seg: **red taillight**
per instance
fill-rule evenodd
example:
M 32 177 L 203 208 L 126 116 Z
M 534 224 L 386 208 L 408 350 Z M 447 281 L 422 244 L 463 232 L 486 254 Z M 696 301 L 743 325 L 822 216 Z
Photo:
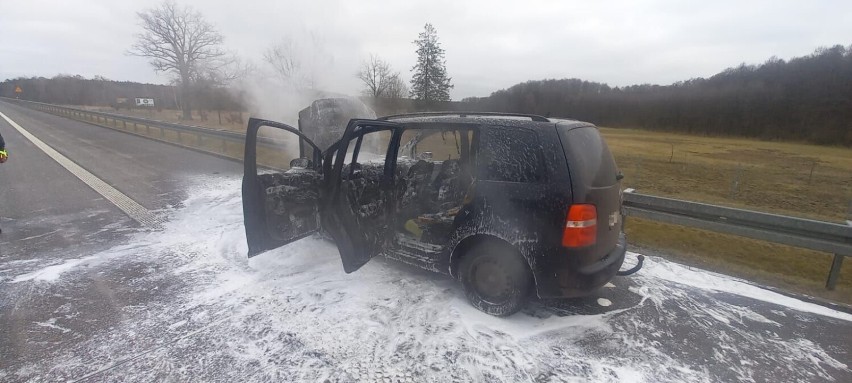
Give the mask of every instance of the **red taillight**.
M 563 234 L 562 243 L 563 247 L 584 247 L 596 244 L 597 222 L 597 217 L 596 206 L 589 204 L 575 204 L 569 207 Z

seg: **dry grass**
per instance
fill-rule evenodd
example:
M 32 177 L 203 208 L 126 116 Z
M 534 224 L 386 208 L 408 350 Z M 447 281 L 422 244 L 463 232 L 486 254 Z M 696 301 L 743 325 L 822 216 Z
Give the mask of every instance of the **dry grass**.
M 71 107 L 94 111 L 130 116 L 180 124 L 193 125 L 212 129 L 232 131 L 240 133 L 245 133 L 247 121 L 249 116 L 248 112 L 237 112 L 221 111 L 221 124 L 220 121 L 220 113 L 216 111 L 208 112 L 206 121 L 202 118 L 197 111 L 193 110 L 193 120 L 188 121 L 181 119 L 182 114 L 180 110 L 163 109 L 159 111 L 153 108 L 147 109 L 140 107 L 132 110 L 124 109 L 116 110 L 110 107 L 90 106 L 80 106 L 72 105 Z
M 852 149 L 793 143 L 770 142 L 730 138 L 712 138 L 635 130 L 602 128 L 602 132 L 625 176 L 625 187 L 637 188 L 637 192 L 803 217 L 839 222 L 849 219 L 852 197 Z M 847 264 L 842 273 L 836 291 L 830 292 L 823 289 L 830 264 L 831 255 L 732 236 L 634 219 L 626 227 L 632 243 L 665 251 L 680 261 L 779 287 L 845 303 L 852 303 L 852 266 Z

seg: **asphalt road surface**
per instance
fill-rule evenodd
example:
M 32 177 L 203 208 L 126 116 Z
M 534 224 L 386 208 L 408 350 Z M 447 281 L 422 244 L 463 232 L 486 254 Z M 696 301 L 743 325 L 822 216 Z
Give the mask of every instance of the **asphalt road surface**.
M 357 273 L 344 274 L 334 245 L 320 238 L 308 238 L 248 260 L 242 222 L 239 163 L 221 158 L 0 102 L 0 112 L 67 158 L 164 221 L 159 229 L 141 225 L 33 144 L 3 118 L 0 127 L 10 152 L 10 161 L 0 166 L 0 363 L 0 381 L 344 381 L 506 381 L 673 381 L 832 381 L 851 382 L 852 315 L 770 292 L 739 280 L 649 257 L 643 270 L 631 277 L 618 277 L 591 298 L 530 303 L 524 311 L 506 319 L 492 318 L 468 306 L 456 282 L 385 259 L 374 259 Z

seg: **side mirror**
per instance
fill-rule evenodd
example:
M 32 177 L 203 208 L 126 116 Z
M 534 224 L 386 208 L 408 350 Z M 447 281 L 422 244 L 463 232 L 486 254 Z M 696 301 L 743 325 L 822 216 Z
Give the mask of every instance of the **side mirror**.
M 431 151 L 427 151 L 418 155 L 418 159 L 420 160 L 424 160 L 429 161 L 427 160 L 432 160 L 433 156 L 433 154 Z
M 290 161 L 290 168 L 308 168 L 312 167 L 312 162 L 310 159 L 304 158 L 296 158 Z

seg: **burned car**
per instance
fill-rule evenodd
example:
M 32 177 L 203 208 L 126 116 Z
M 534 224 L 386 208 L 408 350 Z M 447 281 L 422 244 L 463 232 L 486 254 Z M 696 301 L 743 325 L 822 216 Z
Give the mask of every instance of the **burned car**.
M 458 278 L 471 304 L 486 313 L 503 317 L 520 310 L 531 292 L 542 298 L 585 296 L 609 281 L 618 273 L 626 254 L 619 173 L 610 151 L 594 124 L 570 120 L 554 120 L 532 115 L 452 112 L 411 114 L 349 121 L 338 141 L 323 149 L 300 130 L 278 122 L 250 119 L 246 138 L 243 198 L 246 233 L 250 257 L 323 230 L 335 240 L 346 273 L 355 272 L 377 254 Z M 258 130 L 279 129 L 299 141 L 300 155 L 284 166 L 263 166 L 260 151 L 269 152 L 272 145 Z

